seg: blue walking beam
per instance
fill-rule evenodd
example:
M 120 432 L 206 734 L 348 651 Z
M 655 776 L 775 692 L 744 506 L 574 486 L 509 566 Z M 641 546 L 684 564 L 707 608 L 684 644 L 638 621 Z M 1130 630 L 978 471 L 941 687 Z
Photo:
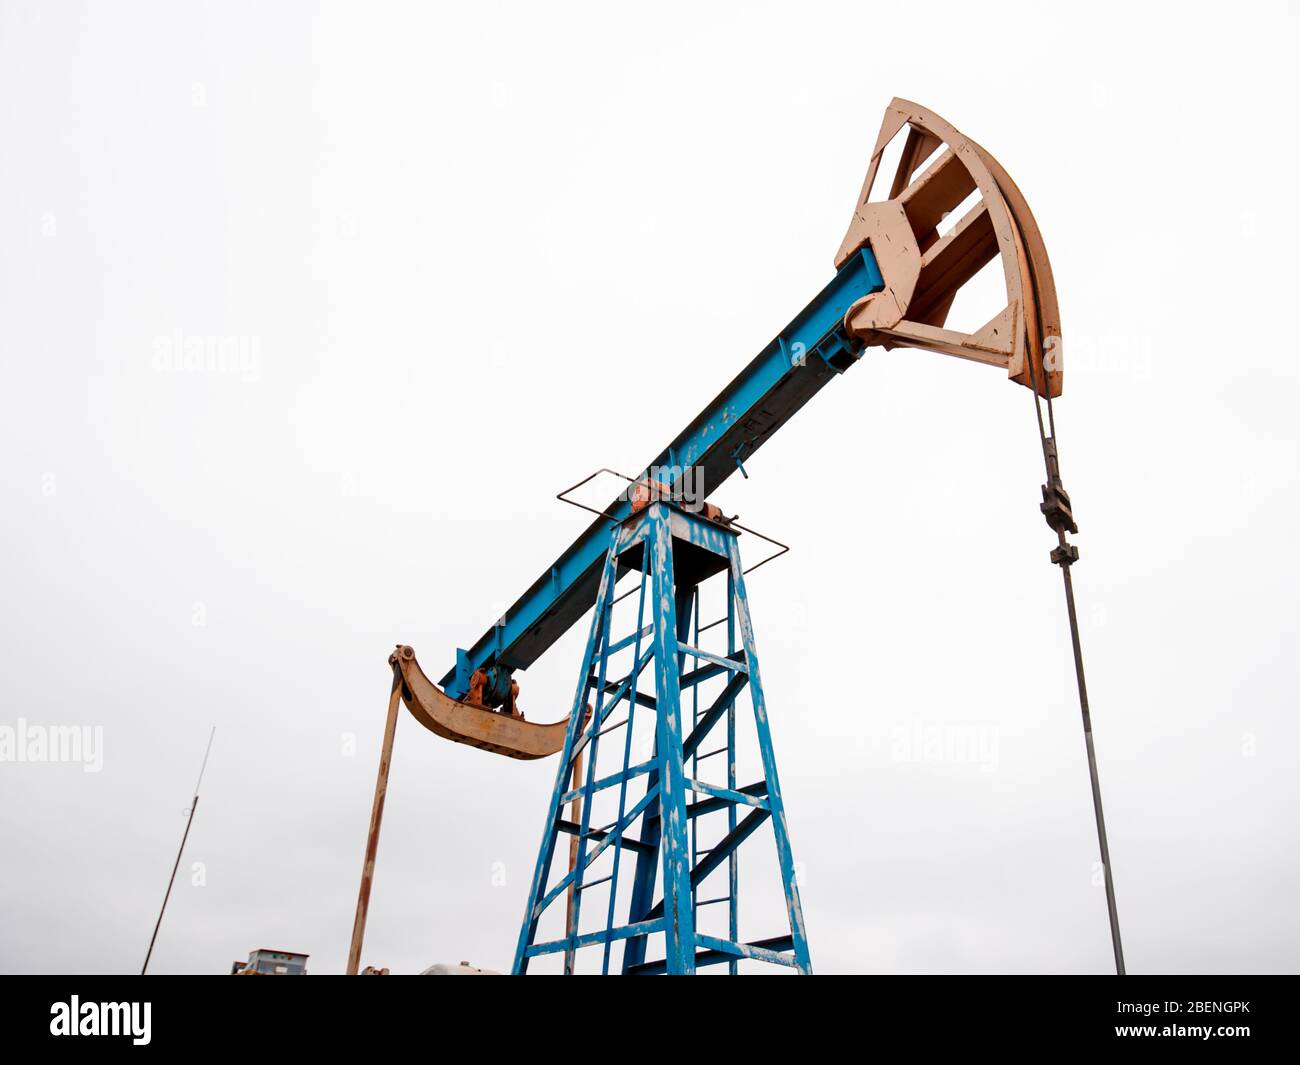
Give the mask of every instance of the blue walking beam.
M 726 964 L 732 973 L 744 959 L 812 971 L 737 542 L 740 533 L 724 521 L 660 499 L 642 505 L 607 533 L 596 602 L 512 970 L 524 974 L 535 957 L 564 954 L 565 971 L 690 974 L 701 966 Z M 740 936 L 738 904 L 741 846 L 770 826 L 784 901 L 786 931 L 746 941 Z M 701 623 L 702 591 L 711 579 L 726 592 L 720 619 Z M 737 738 L 750 736 L 756 780 L 737 785 Z M 561 835 L 578 840 L 569 870 L 554 870 Z M 737 702 L 747 689 L 753 716 L 737 718 Z M 566 806 L 580 798 L 580 821 L 566 820 Z M 620 576 L 636 584 L 623 596 L 615 590 Z M 583 781 L 573 781 L 573 766 L 585 756 Z M 633 861 L 629 880 L 622 861 L 625 850 Z M 718 647 L 707 650 L 700 642 L 706 632 Z M 550 913 L 554 932 L 538 932 Z M 571 921 L 562 902 L 572 892 Z
M 691 471 L 694 489 L 702 500 L 739 468 L 739 455 L 746 459 L 833 378 L 854 364 L 861 355 L 862 344 L 845 333 L 843 321 L 849 308 L 862 297 L 880 290 L 883 282 L 872 251 L 865 246 L 845 262 L 825 289 L 648 465 L 647 469 Z M 475 670 L 495 668 L 501 675 L 528 667 L 588 611 L 594 601 L 611 520 L 598 517 L 469 650 L 457 650 L 456 661 L 439 682 L 445 693 L 456 700 L 466 696 Z M 630 504 L 624 495 L 604 511 L 616 522 L 630 515 Z

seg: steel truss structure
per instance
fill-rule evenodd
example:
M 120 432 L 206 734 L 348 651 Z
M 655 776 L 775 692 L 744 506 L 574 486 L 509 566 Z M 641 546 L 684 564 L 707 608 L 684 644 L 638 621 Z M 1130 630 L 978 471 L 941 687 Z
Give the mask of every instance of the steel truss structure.
M 811 972 L 808 949 L 735 529 L 670 502 L 656 499 L 612 528 L 593 617 L 513 967 L 520 974 L 540 955 L 564 953 L 566 973 L 577 971 L 578 957 L 591 947 L 602 973 L 611 972 L 616 944 L 622 947 L 615 969 L 626 974 L 691 973 L 703 966 L 725 963 L 733 973 L 744 958 Z M 771 826 L 789 927 L 783 934 L 745 942 L 739 935 L 739 850 L 764 825 Z M 737 736 L 750 725 L 737 703 L 748 690 L 761 779 L 737 784 Z M 700 585 L 713 576 L 726 581 L 726 614 L 713 621 L 700 621 Z M 538 941 L 538 924 L 548 909 L 569 893 L 572 897 L 563 937 Z M 635 595 L 636 617 L 630 633 L 614 633 L 614 603 Z M 725 934 L 711 935 L 701 930 L 705 907 L 725 907 Z M 568 873 L 553 879 L 551 869 L 561 837 L 573 839 Z M 725 646 L 716 652 L 703 649 L 700 638 L 710 631 L 723 634 Z M 621 596 L 614 590 L 620 574 L 639 575 L 639 583 Z M 606 795 L 614 816 L 601 824 L 592 815 Z M 637 749 L 638 724 L 643 726 L 650 750 L 643 760 Z M 663 958 L 649 959 L 651 941 L 662 942 Z M 633 862 L 628 883 L 623 856 Z

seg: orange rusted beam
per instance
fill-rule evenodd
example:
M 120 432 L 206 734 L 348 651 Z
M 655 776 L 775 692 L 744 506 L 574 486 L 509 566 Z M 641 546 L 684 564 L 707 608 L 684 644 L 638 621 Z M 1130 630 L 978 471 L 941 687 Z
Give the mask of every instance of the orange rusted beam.
M 566 923 L 566 936 L 572 937 L 576 934 L 575 911 L 576 879 L 569 886 L 567 894 Z M 580 750 L 574 757 L 571 781 L 571 788 L 575 790 L 580 787 L 582 774 L 583 756 Z M 576 867 L 580 842 L 578 834 L 570 836 L 569 849 L 568 873 L 572 874 Z M 570 818 L 575 824 L 582 825 L 583 796 L 578 794 L 573 797 L 570 809 Z M 564 970 L 566 975 L 573 975 L 575 951 L 570 949 L 565 952 Z
M 410 646 L 399 645 L 388 660 L 401 677 L 400 694 L 412 716 L 423 726 L 441 737 L 491 752 L 525 760 L 547 757 L 556 753 L 563 747 L 569 718 L 547 724 L 528 722 L 521 717 L 499 712 L 450 698 L 429 680 L 420 667 Z
M 384 805 L 385 801 L 401 688 L 400 672 L 394 670 L 393 685 L 388 708 L 365 854 L 347 966 L 347 975 L 357 975 L 367 916 Z
M 1060 319 L 1051 267 L 1039 228 L 1022 194 L 994 157 L 932 110 L 896 97 L 887 108 L 858 203 L 835 261 L 838 268 L 860 249 L 870 247 L 886 284 L 884 289 L 855 301 L 844 318 L 849 333 L 868 344 L 926 349 L 1005 368 L 1013 381 L 1054 397 L 1061 393 L 1063 378 Z M 972 333 L 946 326 L 956 296 L 982 268 L 999 260 L 1005 288 L 1006 305 Z M 887 200 L 870 200 L 886 148 L 906 128 L 907 134 Z M 951 216 L 953 226 L 941 236 L 938 229 Z M 1037 367 L 1047 365 L 1046 389 Z M 972 196 L 976 201 L 965 211 L 955 214 Z

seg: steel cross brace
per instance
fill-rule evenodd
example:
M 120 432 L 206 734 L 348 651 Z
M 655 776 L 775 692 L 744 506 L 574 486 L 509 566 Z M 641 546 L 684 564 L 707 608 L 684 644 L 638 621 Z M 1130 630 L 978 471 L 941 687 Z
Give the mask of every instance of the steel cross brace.
M 699 966 L 754 960 L 810 971 L 807 946 L 735 530 L 673 504 L 656 501 L 609 532 L 596 605 L 515 958 L 514 971 L 522 974 L 536 956 L 564 953 L 568 972 L 579 950 L 602 947 L 601 971 L 610 971 L 613 945 L 623 941 L 622 972 L 691 973 Z M 742 943 L 737 932 L 738 880 L 737 852 L 764 824 L 772 826 L 787 913 L 788 935 Z M 699 607 L 698 585 L 712 576 L 725 577 L 727 587 L 726 646 L 721 653 L 701 649 Z M 750 695 L 763 779 L 743 787 L 736 786 L 736 698 L 747 689 Z M 612 634 L 616 578 L 640 571 L 636 624 L 629 639 Z M 726 783 L 702 780 L 700 744 L 726 720 L 726 743 L 707 755 L 726 754 Z M 538 940 L 539 920 L 572 888 L 573 922 L 564 938 Z M 708 935 L 696 927 L 699 906 L 724 902 L 728 905 L 728 935 Z M 583 896 L 598 886 L 608 891 L 602 927 L 582 931 Z M 593 826 L 590 813 L 598 795 L 618 791 L 617 816 L 602 828 Z M 633 757 L 632 734 L 636 714 L 653 727 L 653 757 Z M 552 881 L 550 869 L 560 835 L 576 840 L 571 870 Z M 724 834 L 711 847 L 700 848 L 697 829 L 709 814 L 726 815 Z M 700 898 L 706 879 L 726 866 L 728 890 L 714 899 Z M 610 655 L 631 651 L 632 667 L 620 681 L 608 681 Z M 600 768 L 602 738 L 620 730 L 617 761 Z M 635 860 L 630 889 L 619 895 L 620 858 L 626 850 Z M 662 936 L 664 962 L 646 962 L 647 943 Z M 708 677 L 682 669 L 688 657 L 708 662 Z M 571 779 L 572 767 L 585 750 L 585 782 Z M 565 819 L 566 805 L 580 799 L 581 821 Z M 643 701 L 637 685 L 653 677 L 654 698 Z M 712 678 L 722 687 L 702 700 L 700 685 Z M 632 802 L 627 792 L 644 781 L 644 795 Z M 689 734 L 685 735 L 686 697 L 691 697 Z M 593 713 L 582 712 L 594 697 Z

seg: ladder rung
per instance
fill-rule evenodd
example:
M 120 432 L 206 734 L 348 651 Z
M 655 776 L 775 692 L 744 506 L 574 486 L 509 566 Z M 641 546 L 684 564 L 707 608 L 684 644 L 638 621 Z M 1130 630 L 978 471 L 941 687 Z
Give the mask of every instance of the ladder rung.
M 706 753 L 694 756 L 698 762 L 716 755 L 729 751 L 729 747 L 725 746 Z
M 703 906 L 732 901 L 730 896 L 721 896 L 717 897 L 698 901 L 695 906 Z
M 726 622 L 728 618 L 724 617 L 701 627 L 697 630 L 697 634 L 701 633 Z
M 577 885 L 577 890 L 582 891 L 613 879 L 611 874 L 594 881 Z

